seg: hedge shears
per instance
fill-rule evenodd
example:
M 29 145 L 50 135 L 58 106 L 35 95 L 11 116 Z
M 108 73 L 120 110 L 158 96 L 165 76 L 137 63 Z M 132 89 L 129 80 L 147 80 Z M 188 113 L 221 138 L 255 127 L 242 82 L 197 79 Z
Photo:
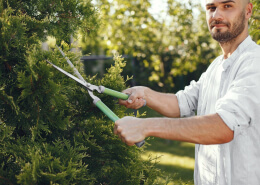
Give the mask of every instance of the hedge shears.
M 74 66 L 71 61 L 67 58 L 61 49 L 57 46 L 59 50 L 63 56 L 67 61 L 67 62 L 74 71 L 74 73 L 77 77 L 69 73 L 47 60 L 47 62 L 53 66 L 55 68 L 67 76 L 71 78 L 82 85 L 86 88 L 90 96 L 93 100 L 93 103 L 106 115 L 114 122 L 120 119 L 119 118 L 113 111 L 112 111 L 96 96 L 92 92 L 96 90 L 99 93 L 103 93 L 120 99 L 127 100 L 129 96 L 126 94 L 107 88 L 103 86 L 98 86 L 91 84 L 86 81 L 85 80 Z M 144 145 L 145 141 L 144 140 L 142 141 L 134 144 L 138 147 L 142 147 Z

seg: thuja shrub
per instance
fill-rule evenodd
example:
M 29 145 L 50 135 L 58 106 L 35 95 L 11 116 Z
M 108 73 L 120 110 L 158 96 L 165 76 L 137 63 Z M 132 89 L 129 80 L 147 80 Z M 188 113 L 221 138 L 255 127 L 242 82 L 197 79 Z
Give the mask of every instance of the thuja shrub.
M 94 106 L 87 90 L 49 65 L 46 60 L 50 61 L 73 74 L 73 71 L 56 48 L 49 51 L 42 51 L 39 42 L 44 40 L 45 31 L 54 35 L 61 32 L 65 35 L 70 34 L 72 30 L 66 30 L 62 32 L 63 27 L 56 26 L 53 17 L 44 17 L 41 13 L 44 7 L 39 0 L 40 9 L 30 1 L 9 1 L 10 5 L 5 4 L 6 1 L 0 1 L 0 47 L 0 138 L 0 184 L 94 184 L 155 184 L 157 177 L 160 173 L 151 161 L 143 161 L 140 156 L 143 149 L 127 146 L 118 139 L 113 133 L 113 122 Z M 78 55 L 67 50 L 66 54 L 88 82 L 120 91 L 126 88 L 124 78 L 120 75 L 125 64 L 120 56 L 115 56 L 115 62 L 101 79 L 83 74 L 83 68 Z M 125 108 L 119 105 L 115 98 L 99 94 L 104 103 L 120 117 L 125 116 Z M 68 7 L 61 7 L 74 1 L 67 1 L 62 4 L 55 5 L 60 7 L 59 11 Z M 44 1 L 43 3 L 54 5 L 56 1 Z M 51 27 L 44 29 L 48 23 L 47 18 L 50 18 Z M 22 9 L 17 11 L 18 6 Z M 59 21 L 63 22 L 61 16 Z
M 86 89 L 47 64 L 46 59 L 72 73 L 72 69 L 68 65 L 57 50 L 50 52 L 45 52 L 35 46 L 29 51 L 27 51 L 27 56 L 22 66 L 18 65 L 15 67 L 19 68 L 16 79 L 12 79 L 13 82 L 14 94 L 6 92 L 6 85 L 1 87 L 1 91 L 0 158 L 0 181 L 12 184 L 132 184 L 153 184 L 158 175 L 159 171 L 155 168 L 153 163 L 141 160 L 140 153 L 142 149 L 127 146 L 118 139 L 113 133 L 113 127 L 114 123 L 92 104 L 92 100 L 89 96 Z M 110 67 L 102 79 L 95 79 L 95 77 L 85 77 L 87 81 L 99 85 L 101 84 L 109 88 L 120 91 L 126 88 L 124 79 L 120 74 L 125 64 L 120 57 L 116 57 L 114 65 Z M 98 95 L 108 107 L 109 106 L 119 117 L 125 116 L 125 108 L 117 104 L 117 100 L 113 98 L 103 95 Z M 69 53 L 68 56 L 79 61 L 73 53 Z M 82 69 L 80 62 L 75 63 L 79 70 Z

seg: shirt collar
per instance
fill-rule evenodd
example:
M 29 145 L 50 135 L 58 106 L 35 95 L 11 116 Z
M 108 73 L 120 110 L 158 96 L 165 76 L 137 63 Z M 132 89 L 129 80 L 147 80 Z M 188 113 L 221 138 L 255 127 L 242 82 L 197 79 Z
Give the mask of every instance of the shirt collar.
M 252 40 L 250 36 L 248 36 L 237 48 L 231 55 L 231 56 L 224 61 L 222 65 L 223 65 L 223 69 L 225 70 L 230 67 L 241 53 L 245 51 L 243 50 L 247 50 L 245 49 L 248 48 L 248 45 L 251 44 Z M 223 54 L 222 57 L 224 57 Z

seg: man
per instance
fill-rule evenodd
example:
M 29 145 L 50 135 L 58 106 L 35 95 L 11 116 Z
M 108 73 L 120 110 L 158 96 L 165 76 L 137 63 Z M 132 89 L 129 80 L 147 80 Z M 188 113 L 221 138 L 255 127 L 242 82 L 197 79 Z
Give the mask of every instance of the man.
M 139 109 L 146 102 L 149 107 L 157 111 L 168 118 L 142 118 L 126 117 L 116 121 L 114 132 L 128 145 L 133 145 L 149 136 L 153 136 L 168 139 L 196 143 L 195 152 L 195 163 L 194 180 L 196 185 L 255 185 L 260 184 L 260 46 L 256 45 L 248 35 L 248 20 L 251 16 L 253 7 L 249 0 L 206 0 L 206 17 L 209 30 L 213 38 L 218 41 L 222 50 L 223 54 L 214 60 L 205 73 L 203 73 L 198 82 L 192 81 L 190 85 L 176 94 L 167 94 L 156 92 L 146 87 L 135 87 L 125 90 L 124 92 L 131 95 L 127 101 L 120 100 L 119 103 L 129 108 Z M 190 117 L 188 118 L 177 118 L 179 117 Z M 198 116 L 194 116 L 196 111 Z

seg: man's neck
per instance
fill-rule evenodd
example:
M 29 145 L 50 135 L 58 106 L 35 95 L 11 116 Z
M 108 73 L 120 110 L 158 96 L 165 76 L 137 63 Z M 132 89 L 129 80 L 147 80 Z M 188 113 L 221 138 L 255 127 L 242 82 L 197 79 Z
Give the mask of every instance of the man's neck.
M 248 31 L 244 31 L 246 32 L 243 32 L 237 37 L 231 41 L 227 43 L 219 43 L 223 53 L 224 59 L 225 59 L 229 58 L 232 54 L 237 48 L 248 36 Z

